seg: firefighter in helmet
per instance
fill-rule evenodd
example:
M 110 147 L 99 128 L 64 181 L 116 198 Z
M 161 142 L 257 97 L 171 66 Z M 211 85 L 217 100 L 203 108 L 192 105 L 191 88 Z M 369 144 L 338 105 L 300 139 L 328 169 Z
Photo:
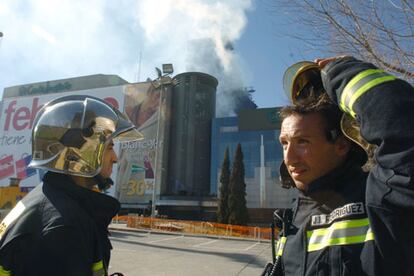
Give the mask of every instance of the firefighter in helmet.
M 276 213 L 283 226 L 275 252 L 274 263 L 267 266 L 263 275 L 414 275 L 414 263 L 411 259 L 414 242 L 413 236 L 414 228 L 414 88 L 408 83 L 379 69 L 372 64 L 349 57 L 337 57 L 296 64 L 288 69 L 285 75 L 285 87 L 293 104 L 281 110 L 282 125 L 279 139 L 283 148 L 284 160 L 280 172 L 283 187 L 296 188 L 299 192 L 291 212 Z M 368 170 L 363 170 L 362 166 L 367 159 L 366 153 L 374 149 L 375 164 Z
M 2 222 L 0 228 L 0 275 L 107 275 L 111 249 L 107 228 L 113 216 L 119 211 L 120 205 L 116 199 L 95 190 L 96 185 L 101 191 L 107 189 L 112 183 L 111 176 L 113 164 L 118 161 L 114 148 L 114 141 L 131 141 L 143 138 L 126 116 L 101 99 L 89 96 L 72 95 L 53 100 L 43 106 L 37 115 L 32 132 L 32 160 L 29 166 L 47 171 L 43 178 L 43 182 L 35 188 L 24 198 L 15 207 Z

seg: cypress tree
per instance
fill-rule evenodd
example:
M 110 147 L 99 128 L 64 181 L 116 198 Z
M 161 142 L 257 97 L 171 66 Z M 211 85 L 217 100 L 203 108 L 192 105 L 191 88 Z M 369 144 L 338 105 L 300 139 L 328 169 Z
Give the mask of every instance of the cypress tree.
M 219 194 L 219 198 L 217 214 L 217 221 L 221 223 L 227 223 L 228 221 L 228 202 L 229 188 L 230 172 L 229 155 L 229 151 L 228 146 L 225 151 L 224 156 L 223 162 L 221 167 L 220 180 L 221 185 L 220 186 Z
M 245 173 L 243 159 L 243 154 L 242 149 L 240 143 L 237 146 L 230 178 L 228 203 L 229 205 L 229 217 L 228 222 L 229 224 L 246 225 L 248 221 L 248 215 L 246 203 L 246 186 L 244 178 Z

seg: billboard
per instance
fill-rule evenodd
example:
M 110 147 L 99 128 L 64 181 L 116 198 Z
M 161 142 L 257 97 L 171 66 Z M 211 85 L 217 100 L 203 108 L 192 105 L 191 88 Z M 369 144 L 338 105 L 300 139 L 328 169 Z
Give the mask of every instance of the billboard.
M 249 109 L 240 109 L 238 116 L 239 120 L 238 121 L 238 126 L 240 131 L 252 131 L 273 130 L 280 129 L 280 125 L 281 123 L 279 118 L 279 114 L 280 108 L 276 107 L 277 108 L 271 108 Z
M 161 89 L 169 90 L 168 87 L 156 87 L 150 82 L 141 83 L 50 94 L 39 95 L 32 97 L 3 98 L 2 109 L 0 116 L 0 186 L 8 186 L 11 178 L 21 178 L 20 186 L 30 188 L 39 184 L 44 174 L 42 171 L 27 167 L 31 160 L 31 130 L 37 113 L 45 103 L 55 98 L 68 95 L 79 94 L 94 96 L 105 100 L 126 114 L 144 136 L 143 140 L 121 144 L 114 147 L 119 159 L 113 170 L 112 178 L 115 184 L 107 193 L 118 198 L 123 205 L 148 205 L 153 196 L 154 186 L 158 192 L 161 185 L 162 165 L 166 163 L 162 159 L 167 155 L 164 140 L 166 110 L 165 101 L 161 101 Z M 160 168 L 157 173 L 156 167 Z
M 143 140 L 126 143 L 121 145 L 118 161 L 119 166 L 115 196 L 119 199 L 124 206 L 149 205 L 153 195 L 156 184 L 155 178 L 159 184 L 161 175 L 160 170 L 156 171 L 162 158 L 163 123 L 163 120 L 159 125 L 158 121 L 164 119 L 165 108 L 164 104 L 160 109 L 161 86 L 157 88 L 149 82 L 130 85 L 125 85 L 125 102 L 124 111 L 130 119 L 144 136 Z M 156 166 L 156 159 L 158 161 Z

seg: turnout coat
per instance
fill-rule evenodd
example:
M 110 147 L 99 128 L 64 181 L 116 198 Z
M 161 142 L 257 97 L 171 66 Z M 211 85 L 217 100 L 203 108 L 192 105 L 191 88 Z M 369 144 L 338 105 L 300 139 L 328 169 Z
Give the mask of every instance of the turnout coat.
M 112 218 L 118 211 L 120 206 L 117 200 L 109 196 L 86 189 L 76 185 L 69 176 L 63 174 L 48 172 L 45 176 L 42 184 L 38 186 L 19 202 L 2 223 L 0 231 L 0 275 L 23 275 L 106 275 L 110 256 L 111 245 L 108 236 L 107 228 Z
M 414 275 L 414 263 L 412 256 L 414 248 L 414 89 L 410 84 L 376 68 L 374 65 L 348 57 L 330 63 L 322 71 L 322 78 L 325 89 L 332 99 L 337 102 L 341 109 L 355 118 L 360 124 L 362 136 L 370 143 L 378 146 L 375 155 L 376 166 L 366 175 L 351 159 L 343 166 L 311 183 L 307 192 L 300 194 L 295 203 L 293 215 L 285 236 L 279 239 L 277 253 L 281 258 L 284 275 Z

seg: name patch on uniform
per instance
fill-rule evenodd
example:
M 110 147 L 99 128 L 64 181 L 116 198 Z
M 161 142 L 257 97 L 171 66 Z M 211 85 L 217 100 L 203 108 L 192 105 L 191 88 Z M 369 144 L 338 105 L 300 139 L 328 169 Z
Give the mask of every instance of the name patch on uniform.
M 327 225 L 338 219 L 343 218 L 354 215 L 365 214 L 364 206 L 362 202 L 359 202 L 355 203 L 351 203 L 338 208 L 334 210 L 329 214 L 313 215 L 311 219 L 311 225 L 314 226 Z

